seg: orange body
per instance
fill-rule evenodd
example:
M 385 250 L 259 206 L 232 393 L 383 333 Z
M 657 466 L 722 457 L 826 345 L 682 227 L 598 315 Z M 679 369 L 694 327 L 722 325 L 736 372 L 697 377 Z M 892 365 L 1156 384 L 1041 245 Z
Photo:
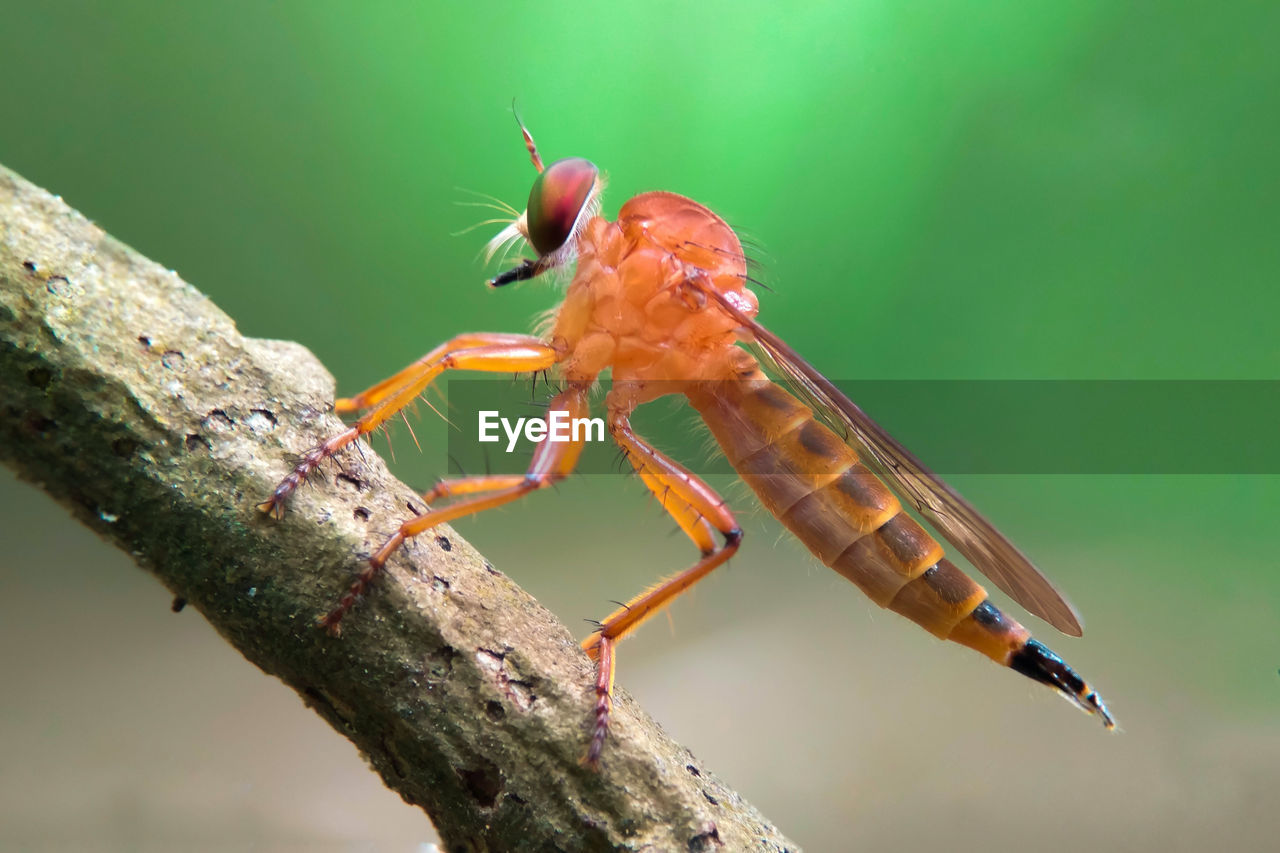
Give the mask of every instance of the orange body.
M 758 302 L 747 288 L 746 262 L 737 236 L 718 215 L 685 197 L 665 192 L 643 193 L 624 204 L 615 223 L 593 214 L 601 184 L 593 164 L 575 158 L 544 167 L 527 132 L 525 140 L 539 174 L 528 208 L 491 245 L 522 236 L 539 255 L 490 281 L 494 287 L 576 261 L 578 266 L 548 336 L 470 333 L 443 344 L 394 376 L 335 406 L 342 412 L 369 410 L 347 430 L 309 451 L 260 507 L 278 518 L 289 494 L 325 459 L 384 423 L 416 398 L 446 369 L 466 369 L 507 373 L 555 369 L 565 386 L 548 407 L 576 418 L 588 413 L 590 389 L 603 371 L 611 370 L 613 385 L 606 399 L 609 432 L 639 476 L 701 553 L 695 565 L 644 590 L 605 618 L 582 645 L 597 663 L 595 723 L 585 758 L 598 762 L 609 724 L 617 642 L 737 552 L 744 534 L 723 500 L 697 476 L 637 435 L 628 420 L 635 407 L 665 394 L 683 394 L 702 417 L 732 465 L 765 505 L 815 556 L 860 587 L 873 601 L 913 620 L 940 638 L 954 640 L 1059 691 L 1080 708 L 1114 725 L 1099 697 L 1066 664 L 988 601 L 985 590 L 945 558 L 942 546 L 904 510 L 899 498 L 876 473 L 884 474 L 944 536 L 1014 598 L 1065 631 L 1080 633 L 1074 610 L 998 531 L 754 318 Z M 320 621 L 332 632 L 404 541 L 444 522 L 512 501 L 569 476 L 583 448 L 577 442 L 540 444 L 525 475 L 490 475 L 442 481 L 424 496 L 430 509 L 406 521 L 370 560 L 337 606 Z M 755 343 L 820 406 L 847 426 L 867 458 L 817 418 L 813 409 L 770 380 L 740 342 Z
M 563 375 L 567 381 L 592 381 L 604 368 L 610 368 L 616 385 L 660 383 L 665 394 L 686 383 L 727 378 L 738 323 L 708 304 L 705 296 L 686 284 L 691 268 L 706 274 L 712 287 L 747 301 L 754 315 L 754 296 L 745 287 L 745 260 L 735 234 L 716 214 L 688 199 L 672 193 L 650 192 L 632 198 L 623 206 L 615 223 L 596 216 L 586 224 L 580 245 L 577 271 L 556 316 L 550 343 L 564 350 Z
M 571 382 L 589 382 L 611 367 L 615 391 L 609 405 L 630 408 L 663 394 L 684 393 L 705 421 L 734 468 L 765 506 L 823 562 L 859 586 L 872 600 L 914 620 L 935 635 L 971 646 L 1003 664 L 1026 641 L 1029 632 L 1008 617 L 975 619 L 974 611 L 987 600 L 985 590 L 943 557 L 943 548 L 905 512 L 893 492 L 859 461 L 857 452 L 815 418 L 814 412 L 765 376 L 754 358 L 736 345 L 739 324 L 686 285 L 689 267 L 705 272 L 712 287 L 738 296 L 754 315 L 755 297 L 745 286 L 745 258 L 736 234 L 714 212 L 680 195 L 653 191 L 632 198 L 621 209 L 616 223 L 597 216 L 586 225 L 579 250 L 578 268 L 555 320 L 550 343 L 566 353 L 563 378 Z

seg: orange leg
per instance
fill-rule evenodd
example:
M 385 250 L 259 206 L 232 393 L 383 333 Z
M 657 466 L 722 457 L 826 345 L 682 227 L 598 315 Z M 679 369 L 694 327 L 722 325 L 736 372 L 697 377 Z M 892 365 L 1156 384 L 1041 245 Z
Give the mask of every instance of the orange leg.
M 617 642 L 731 557 L 737 550 L 742 538 L 742 530 L 720 497 L 707 485 L 689 471 L 642 440 L 632 431 L 626 410 L 611 410 L 609 417 L 610 432 L 646 485 L 702 552 L 702 558 L 691 567 L 652 586 L 620 607 L 602 621 L 598 630 L 584 641 L 583 648 L 597 663 L 595 726 L 585 761 L 591 767 L 598 763 L 607 733 L 611 711 Z M 724 544 L 717 549 L 712 533 L 714 528 L 724 536 Z
M 429 505 L 445 498 L 477 494 L 511 487 L 518 484 L 524 479 L 524 475 L 479 475 L 440 480 L 430 491 L 423 494 L 423 500 Z
M 377 428 L 414 400 L 445 370 L 456 369 L 511 373 L 545 370 L 558 362 L 558 353 L 554 348 L 536 338 L 519 335 L 493 334 L 472 334 L 458 337 L 440 346 L 414 364 L 384 382 L 374 386 L 355 398 L 341 401 L 343 412 L 368 407 L 373 408 L 344 431 L 310 450 L 258 508 L 276 519 L 283 517 L 285 501 L 317 466 L 343 448 Z
M 533 491 L 544 488 L 568 476 L 575 466 L 584 446 L 584 439 L 575 441 L 555 442 L 547 440 L 538 445 L 528 470 L 523 476 L 475 478 L 467 488 L 462 488 L 453 494 L 468 494 L 472 496 L 443 508 L 429 510 L 403 523 L 397 531 L 373 556 L 335 608 L 321 619 L 321 624 L 332 633 L 337 634 L 341 620 L 383 569 L 389 559 L 404 542 L 442 523 L 509 503 Z M 583 417 L 588 413 L 589 386 L 577 385 L 563 392 L 552 400 L 548 412 L 566 411 L 571 419 Z
M 347 414 L 371 408 L 407 385 L 412 384 L 422 370 L 452 351 L 483 346 L 541 347 L 545 345 L 541 339 L 529 335 L 501 333 L 475 333 L 460 335 L 437 347 L 407 367 L 390 377 L 372 386 L 354 397 L 336 399 L 334 407 L 337 414 Z

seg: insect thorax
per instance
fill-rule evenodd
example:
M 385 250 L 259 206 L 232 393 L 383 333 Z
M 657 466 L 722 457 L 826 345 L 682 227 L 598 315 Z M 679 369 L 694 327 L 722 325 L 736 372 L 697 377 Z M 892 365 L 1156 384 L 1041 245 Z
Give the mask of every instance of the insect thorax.
M 744 289 L 746 264 L 737 236 L 719 216 L 694 201 L 672 193 L 650 192 L 634 197 L 623 206 L 615 223 L 598 218 L 589 223 L 582 237 L 577 271 L 557 316 L 554 333 L 571 353 L 565 364 L 570 378 L 586 378 L 612 366 L 615 379 L 630 377 L 680 382 L 703 378 L 708 354 L 733 346 L 735 322 L 690 283 L 694 277 L 723 291 L 738 292 L 754 306 L 754 297 Z

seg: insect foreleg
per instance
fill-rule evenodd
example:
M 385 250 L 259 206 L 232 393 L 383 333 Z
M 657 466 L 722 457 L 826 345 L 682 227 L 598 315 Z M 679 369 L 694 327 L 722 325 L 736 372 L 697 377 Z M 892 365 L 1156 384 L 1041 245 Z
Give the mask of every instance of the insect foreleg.
M 585 760 L 588 765 L 597 765 L 607 735 L 611 707 L 617 642 L 731 557 L 739 547 L 743 532 L 722 499 L 706 484 L 682 466 L 639 438 L 632 430 L 626 412 L 611 409 L 609 417 L 610 432 L 646 485 L 702 552 L 702 558 L 691 567 L 651 587 L 621 606 L 602 621 L 598 630 L 584 641 L 583 648 L 597 663 L 597 702 L 595 727 Z M 718 530 L 724 538 L 724 544 L 716 548 L 712 530 Z
M 422 495 L 423 499 L 429 506 L 443 499 L 485 493 L 515 486 L 524 480 L 524 475 L 477 475 L 473 476 L 439 480 L 432 489 Z
M 337 414 L 347 414 L 371 408 L 405 386 L 413 383 L 420 373 L 449 352 L 475 347 L 506 346 L 538 347 L 545 345 L 542 340 L 531 335 L 499 333 L 477 333 L 460 335 L 437 347 L 407 367 L 353 397 L 336 399 L 334 406 Z
M 311 449 L 258 508 L 276 519 L 283 517 L 285 500 L 322 462 L 353 442 L 376 429 L 414 400 L 446 369 L 464 369 L 490 372 L 515 373 L 545 370 L 558 362 L 558 350 L 539 339 L 528 336 L 494 334 L 490 335 L 466 335 L 449 341 L 395 376 L 353 399 L 359 400 L 367 395 L 378 403 L 352 403 L 347 411 L 369 404 L 374 407 L 344 431 Z
M 539 444 L 526 474 L 492 490 L 487 494 L 479 494 L 441 509 L 429 510 L 403 523 L 397 531 L 373 556 L 335 608 L 321 619 L 321 624 L 333 633 L 337 632 L 341 619 L 382 570 L 392 555 L 407 540 L 443 523 L 511 502 L 529 493 L 546 487 L 568 476 L 575 466 L 584 446 L 584 439 L 565 442 L 545 441 Z M 553 399 L 548 411 L 548 420 L 555 411 L 566 411 L 570 417 L 584 417 L 588 412 L 588 385 L 575 385 Z

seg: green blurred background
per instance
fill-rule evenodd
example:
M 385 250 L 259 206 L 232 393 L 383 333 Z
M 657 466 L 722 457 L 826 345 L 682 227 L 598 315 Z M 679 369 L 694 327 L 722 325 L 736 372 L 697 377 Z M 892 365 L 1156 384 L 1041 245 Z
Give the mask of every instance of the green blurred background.
M 1280 6 L 1273 3 L 931 2 L 624 4 L 597 12 L 582 4 L 295 2 L 5 4 L 0 159 L 211 295 L 249 335 L 295 339 L 314 349 L 351 394 L 460 330 L 522 331 L 558 297 L 542 283 L 488 292 L 477 253 L 494 227 L 452 236 L 485 216 L 461 187 L 522 204 L 533 176 L 508 109 L 513 97 L 547 157 L 587 155 L 610 173 L 607 215 L 635 191 L 669 188 L 706 202 L 763 248 L 762 318 L 826 372 L 843 379 L 938 378 L 1278 379 Z M 1042 689 L 875 607 L 813 560 L 737 487 L 723 484 L 748 527 L 744 554 L 623 648 L 619 682 L 671 731 L 807 849 L 1245 850 L 1266 847 L 1280 832 L 1280 588 L 1275 565 L 1280 478 L 1256 476 L 962 476 L 955 482 L 1066 588 L 1089 622 L 1082 641 L 1028 623 L 1103 691 L 1125 730 L 1112 737 Z M 167 592 L 33 489 L 5 475 L 0 483 L 0 674 L 6 698 L 0 705 L 0 849 L 413 849 L 435 837 L 426 819 L 383 788 L 347 743 L 214 636 L 197 613 L 169 614 Z M 634 481 L 587 477 L 458 529 L 572 626 L 693 557 Z M 396 470 L 422 487 L 442 472 L 438 453 L 417 454 L 401 431 Z M 417 432 L 432 447 L 445 433 L 428 412 Z

